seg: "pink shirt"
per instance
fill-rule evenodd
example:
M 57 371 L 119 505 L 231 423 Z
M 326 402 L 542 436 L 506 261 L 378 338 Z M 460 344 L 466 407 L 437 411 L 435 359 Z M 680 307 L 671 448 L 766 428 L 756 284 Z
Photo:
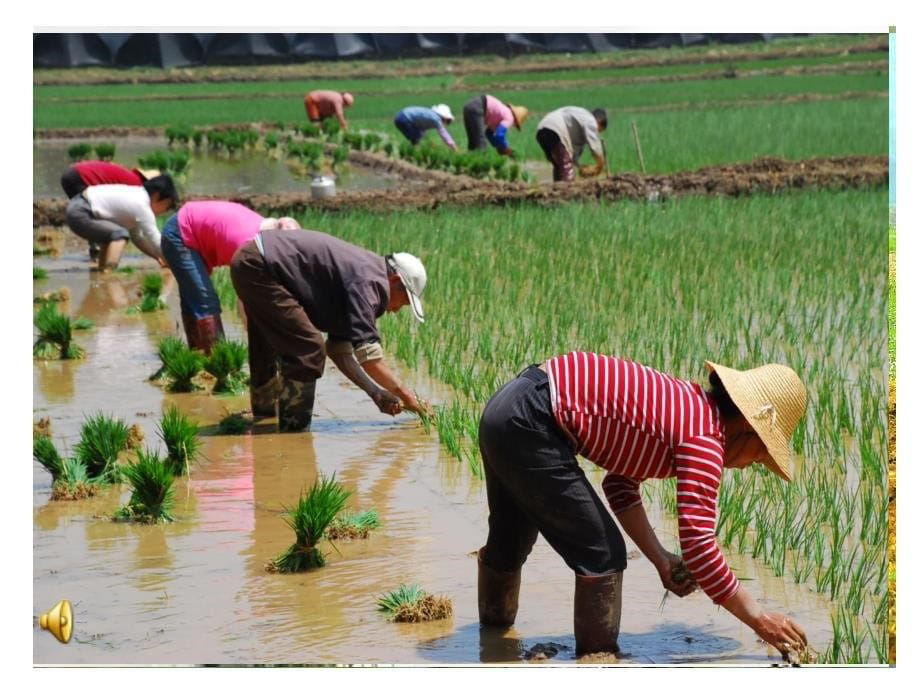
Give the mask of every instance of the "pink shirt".
M 502 102 L 490 95 L 486 95 L 485 100 L 486 105 L 485 120 L 486 127 L 495 133 L 499 125 L 503 125 L 509 130 L 514 124 L 514 118 L 512 110 Z
M 608 471 L 601 485 L 615 514 L 640 504 L 639 482 L 648 478 L 677 477 L 678 530 L 682 557 L 699 585 L 717 605 L 734 595 L 740 585 L 716 543 L 717 504 L 724 459 L 724 426 L 716 406 L 698 384 L 675 378 L 629 360 L 583 352 L 573 352 L 547 360 L 547 367 L 553 411 L 558 424 L 575 443 L 575 451 Z
M 322 117 L 339 116 L 343 116 L 344 100 L 343 94 L 339 92 L 328 90 L 316 90 L 308 93 L 307 97 L 314 103 Z
M 193 201 L 183 204 L 178 213 L 178 222 L 181 239 L 186 246 L 199 252 L 210 274 L 214 267 L 229 265 L 235 251 L 243 244 L 252 239 L 259 231 L 260 225 L 264 219 L 261 215 L 238 203 L 222 201 Z

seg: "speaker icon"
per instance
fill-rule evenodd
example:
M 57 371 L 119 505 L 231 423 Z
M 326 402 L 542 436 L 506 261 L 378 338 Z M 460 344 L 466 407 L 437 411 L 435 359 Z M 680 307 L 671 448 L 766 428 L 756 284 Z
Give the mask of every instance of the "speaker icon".
M 41 629 L 47 630 L 60 642 L 65 644 L 69 642 L 72 636 L 73 630 L 73 613 L 71 604 L 68 600 L 64 599 L 60 601 L 46 613 L 41 615 L 39 622 Z

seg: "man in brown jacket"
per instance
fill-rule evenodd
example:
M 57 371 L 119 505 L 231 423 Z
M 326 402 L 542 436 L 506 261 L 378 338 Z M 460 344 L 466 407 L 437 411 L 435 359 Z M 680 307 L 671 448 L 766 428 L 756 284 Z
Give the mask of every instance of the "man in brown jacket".
M 310 429 L 317 380 L 322 376 L 327 354 L 351 381 L 367 393 L 381 412 L 395 416 L 404 408 L 417 412 L 429 412 L 427 405 L 401 384 L 384 361 L 376 319 L 409 304 L 418 321 L 424 321 L 421 296 L 428 279 L 423 264 L 411 254 L 397 253 L 384 257 L 322 232 L 264 230 L 236 251 L 230 265 L 231 278 L 246 312 L 249 348 L 251 406 L 254 417 L 274 416 L 277 403 L 279 431 L 305 431 Z M 276 369 L 276 357 L 280 362 L 280 378 Z M 325 342 L 321 332 L 329 333 Z

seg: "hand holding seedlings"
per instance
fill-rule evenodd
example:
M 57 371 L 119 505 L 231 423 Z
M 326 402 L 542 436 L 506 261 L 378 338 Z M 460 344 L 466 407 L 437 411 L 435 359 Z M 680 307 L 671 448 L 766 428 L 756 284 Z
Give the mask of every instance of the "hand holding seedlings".
M 400 412 L 402 408 L 401 402 L 396 396 L 382 388 L 378 388 L 371 396 L 373 401 L 381 412 L 394 416 Z
M 662 583 L 666 590 L 665 597 L 669 591 L 680 597 L 684 597 L 696 590 L 697 586 L 695 579 L 681 558 L 675 554 L 668 553 L 659 566 L 658 570 Z
M 796 659 L 803 658 L 807 660 L 809 655 L 807 637 L 803 629 L 793 620 L 782 614 L 770 612 L 764 612 L 757 619 L 754 627 L 760 638 L 777 649 L 782 655 L 784 660 L 790 661 L 790 655 L 794 654 Z

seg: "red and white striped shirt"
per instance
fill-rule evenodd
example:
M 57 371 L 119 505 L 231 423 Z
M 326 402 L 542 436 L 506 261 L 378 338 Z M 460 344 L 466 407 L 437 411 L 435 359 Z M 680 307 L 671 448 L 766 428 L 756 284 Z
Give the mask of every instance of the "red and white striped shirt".
M 615 514 L 642 503 L 638 486 L 643 479 L 677 477 L 678 528 L 682 557 L 698 584 L 717 605 L 735 594 L 739 585 L 718 546 L 715 534 L 718 495 L 724 459 L 724 426 L 716 406 L 698 384 L 672 377 L 629 360 L 590 353 L 572 352 L 546 361 L 553 411 L 558 424 L 574 443 L 575 452 L 609 471 L 601 484 Z

